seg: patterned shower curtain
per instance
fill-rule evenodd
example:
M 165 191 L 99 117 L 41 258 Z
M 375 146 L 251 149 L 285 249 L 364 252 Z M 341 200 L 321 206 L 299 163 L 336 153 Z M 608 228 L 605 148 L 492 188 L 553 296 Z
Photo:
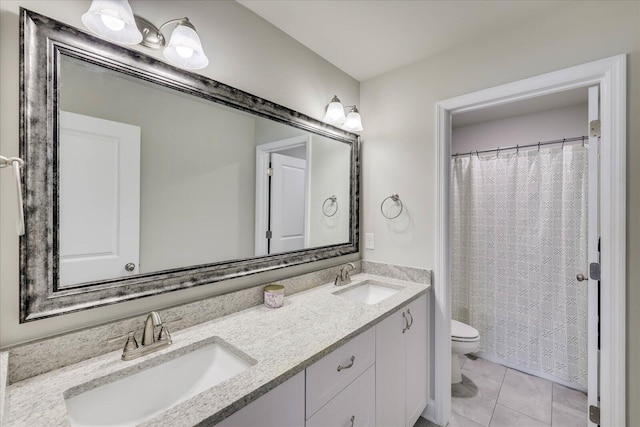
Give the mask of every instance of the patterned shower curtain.
M 587 387 L 587 282 L 578 282 L 575 274 L 587 271 L 587 148 L 579 144 L 562 148 L 546 148 L 499 154 L 465 156 L 452 159 L 451 187 L 452 191 L 451 245 L 452 279 L 452 315 L 454 319 L 470 324 L 480 332 L 480 351 L 514 365 Z

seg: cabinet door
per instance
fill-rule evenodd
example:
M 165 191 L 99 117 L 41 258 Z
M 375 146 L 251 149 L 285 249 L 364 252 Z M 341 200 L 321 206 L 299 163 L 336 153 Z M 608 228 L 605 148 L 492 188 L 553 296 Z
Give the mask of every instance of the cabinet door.
M 273 427 L 304 427 L 305 423 L 304 407 L 305 401 L 305 372 L 303 371 L 230 416 L 216 425 L 220 427 L 246 427 L 250 426 Z
M 427 344 L 428 336 L 427 295 L 423 295 L 418 299 L 414 301 L 405 308 L 408 316 L 413 319 L 410 329 L 404 334 L 406 354 L 406 414 L 405 423 L 395 425 L 404 425 L 408 427 L 412 427 L 427 405 L 428 397 L 428 348 Z
M 375 388 L 376 384 L 375 371 L 375 366 L 371 366 L 367 370 L 333 398 L 310 418 L 306 421 L 306 427 L 375 427 Z
M 402 315 L 406 310 L 402 309 L 376 325 L 376 425 L 380 427 L 396 427 L 405 425 L 405 381 L 406 375 L 405 352 L 405 336 L 408 331 L 402 332 L 405 327 L 405 321 Z

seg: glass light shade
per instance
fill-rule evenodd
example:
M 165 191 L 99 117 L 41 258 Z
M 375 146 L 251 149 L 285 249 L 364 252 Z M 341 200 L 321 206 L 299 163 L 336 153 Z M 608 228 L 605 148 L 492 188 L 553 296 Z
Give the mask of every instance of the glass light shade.
M 174 65 L 189 69 L 201 69 L 206 67 L 210 63 L 203 50 L 199 37 L 194 29 L 189 25 L 184 25 L 179 23 L 173 31 L 169 42 L 163 53 L 166 59 Z
M 355 106 L 347 116 L 343 126 L 343 129 L 354 132 L 358 132 L 363 130 L 361 121 L 361 117 L 357 109 Z
M 337 97 L 333 97 L 332 101 L 328 106 L 324 120 L 326 123 L 333 124 L 341 124 L 345 122 L 346 116 L 345 118 L 344 108 L 342 104 Z
M 89 9 L 81 18 L 83 23 L 89 30 L 102 37 L 117 43 L 128 45 L 134 45 L 140 43 L 142 36 L 136 25 L 132 10 L 127 0 L 93 0 Z

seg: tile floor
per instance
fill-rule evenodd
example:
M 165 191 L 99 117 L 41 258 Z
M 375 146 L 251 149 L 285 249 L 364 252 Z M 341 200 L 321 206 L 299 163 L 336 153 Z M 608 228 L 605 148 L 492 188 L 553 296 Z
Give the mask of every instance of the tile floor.
M 462 383 L 452 385 L 452 416 L 448 427 L 582 427 L 587 426 L 587 400 L 585 394 L 549 381 L 533 376 L 478 358 L 460 356 L 461 371 L 463 379 Z M 436 426 L 421 418 L 414 427 L 431 427 Z

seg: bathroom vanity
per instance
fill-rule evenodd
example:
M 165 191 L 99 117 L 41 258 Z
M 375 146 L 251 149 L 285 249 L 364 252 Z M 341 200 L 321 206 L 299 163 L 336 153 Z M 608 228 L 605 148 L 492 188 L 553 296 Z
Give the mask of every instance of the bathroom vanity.
M 258 306 L 174 333 L 172 346 L 128 362 L 120 361 L 121 351 L 113 352 L 12 384 L 7 391 L 4 426 L 43 426 L 86 425 L 69 419 L 70 399 L 129 378 L 137 380 L 139 374 L 195 352 L 212 343 L 218 343 L 247 366 L 231 377 L 185 400 L 176 399 L 174 404 L 127 425 L 180 426 L 204 425 L 239 426 L 297 425 L 304 426 L 349 425 L 353 416 L 353 425 L 412 425 L 426 406 L 428 398 L 428 296 L 429 285 L 367 274 L 357 274 L 350 285 L 337 287 L 330 283 L 287 297 L 282 308 L 274 309 Z M 361 286 L 368 281 L 374 281 L 395 291 L 374 305 L 342 296 L 344 290 Z M 171 377 L 153 388 L 167 387 L 168 395 L 174 386 Z M 137 406 L 133 398 L 124 405 Z M 122 407 L 120 413 L 127 413 L 128 407 Z

